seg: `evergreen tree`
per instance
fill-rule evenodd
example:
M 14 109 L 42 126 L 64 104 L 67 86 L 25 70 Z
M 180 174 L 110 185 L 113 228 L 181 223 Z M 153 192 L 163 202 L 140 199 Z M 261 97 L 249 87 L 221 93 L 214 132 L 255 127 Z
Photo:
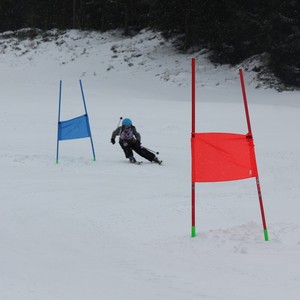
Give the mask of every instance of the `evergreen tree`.
M 270 53 L 270 66 L 279 77 L 286 83 L 300 86 L 300 0 L 170 0 L 166 1 L 156 0 L 21 0 L 0 0 L 0 32 L 8 30 L 14 30 L 26 27 L 45 29 L 57 28 L 62 29 L 76 28 L 81 29 L 109 30 L 119 28 L 123 30 L 125 34 L 133 34 L 143 28 L 148 27 L 162 31 L 166 37 L 176 35 L 182 49 L 188 49 L 194 45 L 207 47 L 213 51 L 212 59 L 220 63 L 236 64 L 253 55 L 265 52 Z
M 24 26 L 23 25 L 25 20 L 22 11 L 24 11 L 25 7 L 25 0 L 18 0 L 20 1 L 12 0 L 0 0 L 0 32 L 6 31 L 9 30 L 15 30 L 20 28 Z
M 270 22 L 271 34 L 271 47 L 270 52 L 271 56 L 271 60 L 270 64 L 275 73 L 287 84 L 300 87 L 300 21 L 299 17 L 300 11 L 300 5 L 299 1 L 283 0 L 278 3 L 278 9 L 274 13 Z

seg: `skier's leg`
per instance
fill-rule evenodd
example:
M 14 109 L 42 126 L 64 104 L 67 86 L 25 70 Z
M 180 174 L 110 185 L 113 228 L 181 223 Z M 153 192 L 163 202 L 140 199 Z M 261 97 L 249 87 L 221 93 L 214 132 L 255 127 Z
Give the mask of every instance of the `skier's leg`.
M 133 156 L 133 152 L 129 145 L 127 145 L 129 144 L 123 141 L 120 141 L 119 143 L 124 152 L 126 158 L 134 157 Z
M 154 154 L 141 146 L 139 146 L 141 145 L 136 143 L 132 145 L 131 148 L 137 153 L 141 156 L 150 161 L 151 163 L 155 158 L 155 154 Z

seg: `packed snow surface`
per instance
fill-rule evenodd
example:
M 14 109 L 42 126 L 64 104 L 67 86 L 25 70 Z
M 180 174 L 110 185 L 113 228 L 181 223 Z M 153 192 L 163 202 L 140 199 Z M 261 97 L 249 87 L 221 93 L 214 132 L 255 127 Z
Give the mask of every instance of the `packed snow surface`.
M 38 36 L 34 39 L 18 38 L 10 33 L 0 35 L 0 76 L 1 96 L 0 124 L 2 141 L 0 149 L 1 178 L 0 183 L 0 299 L 83 300 L 87 299 L 124 300 L 197 300 L 201 299 L 214 300 L 297 300 L 300 294 L 300 191 L 299 92 L 281 92 L 260 88 L 251 67 L 245 69 L 245 79 L 261 185 L 269 234 L 268 243 L 264 239 L 255 179 L 218 183 L 197 183 L 196 188 L 196 237 L 191 239 L 191 166 L 190 149 L 191 115 L 190 69 L 192 56 L 197 58 L 197 132 L 247 133 L 247 128 L 237 67 L 215 66 L 209 63 L 206 49 L 189 54 L 178 53 L 159 33 L 144 31 L 132 38 L 124 37 L 118 32 L 101 33 L 76 31 L 57 32 L 53 31 L 49 38 Z M 142 145 L 158 152 L 163 166 L 148 162 L 136 155 L 136 159 L 145 161 L 141 166 L 129 164 L 118 144 L 112 145 L 110 141 L 111 132 L 117 127 L 120 117 L 130 117 L 142 136 Z M 65 120 L 84 114 L 78 79 L 82 80 L 97 158 L 93 162 L 90 140 L 84 139 L 60 142 L 59 164 L 55 162 L 57 132 L 59 81 L 62 80 L 62 98 L 61 119 Z

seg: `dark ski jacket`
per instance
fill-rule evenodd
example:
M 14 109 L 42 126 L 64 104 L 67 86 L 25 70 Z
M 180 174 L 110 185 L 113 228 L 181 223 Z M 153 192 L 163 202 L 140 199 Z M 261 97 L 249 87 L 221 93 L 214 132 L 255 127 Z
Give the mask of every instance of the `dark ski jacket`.
M 121 126 L 114 130 L 112 134 L 112 139 L 114 139 L 117 137 L 115 136 L 120 136 L 120 141 L 123 141 L 129 143 L 134 143 L 137 139 L 140 143 L 141 141 L 141 137 L 139 133 L 137 131 L 135 126 Z

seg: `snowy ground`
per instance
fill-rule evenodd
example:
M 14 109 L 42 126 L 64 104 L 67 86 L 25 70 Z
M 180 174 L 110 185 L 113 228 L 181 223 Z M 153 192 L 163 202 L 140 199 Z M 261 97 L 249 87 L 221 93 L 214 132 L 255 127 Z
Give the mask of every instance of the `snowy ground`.
M 225 183 L 197 184 L 197 238 L 190 238 L 190 60 L 192 55 L 177 54 L 159 34 L 146 31 L 130 40 L 115 32 L 103 34 L 69 31 L 53 40 L 41 42 L 41 38 L 20 40 L 7 36 L 0 40 L 0 79 L 1 97 L 0 124 L 2 141 L 0 149 L 1 178 L 0 183 L 0 299 L 81 300 L 85 299 L 192 300 L 225 300 L 300 299 L 300 225 L 299 182 L 300 168 L 299 115 L 300 109 L 299 92 L 279 92 L 269 89 L 257 89 L 254 73 L 246 72 L 247 91 L 270 241 L 264 242 L 255 182 L 253 179 Z M 197 53 L 197 131 L 247 132 L 237 68 L 215 67 L 207 62 L 206 53 Z M 92 161 L 92 153 L 88 139 L 60 142 L 60 164 L 55 163 L 59 79 L 63 80 L 62 120 L 81 115 L 83 110 L 78 79 L 83 82 L 97 158 L 96 162 Z M 131 165 L 126 161 L 118 145 L 110 145 L 110 136 L 121 116 L 131 118 L 142 136 L 142 145 L 159 151 L 164 166 L 144 162 L 141 166 Z

